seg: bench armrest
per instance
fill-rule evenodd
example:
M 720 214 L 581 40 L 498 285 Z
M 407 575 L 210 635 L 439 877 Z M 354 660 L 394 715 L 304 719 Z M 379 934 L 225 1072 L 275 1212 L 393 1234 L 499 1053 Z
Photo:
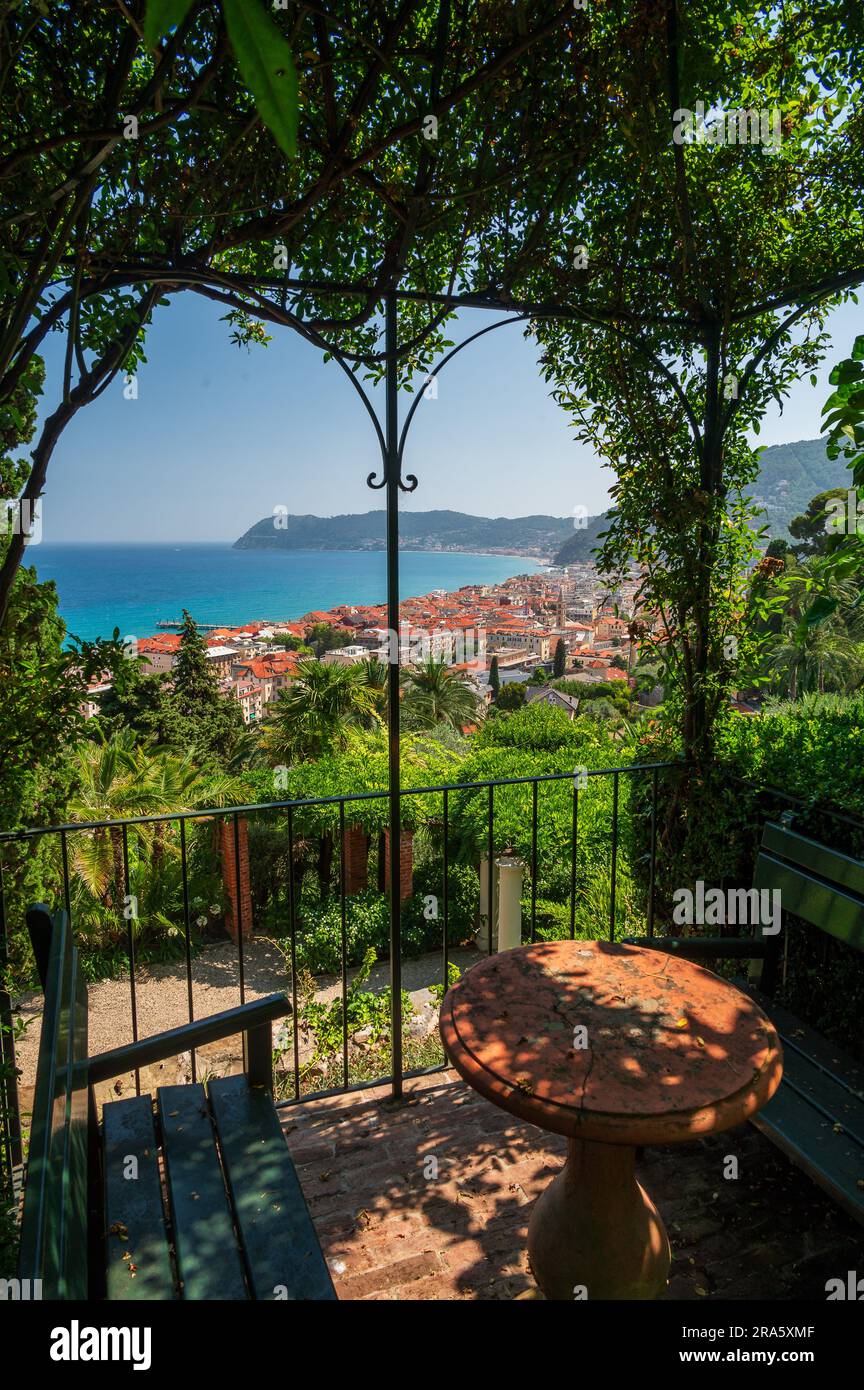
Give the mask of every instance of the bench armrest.
M 632 936 L 621 939 L 621 944 L 645 948 L 682 956 L 692 956 L 696 958 L 747 959 L 760 959 L 768 956 L 770 948 L 764 939 L 752 937 L 664 937 L 640 938 Z
M 247 1074 L 251 1085 L 270 1085 L 272 1060 L 271 1024 L 274 1019 L 289 1015 L 292 1011 L 290 1002 L 284 993 L 276 993 L 266 997 L 96 1055 L 87 1060 L 88 1084 L 94 1084 L 240 1032 L 246 1033 Z

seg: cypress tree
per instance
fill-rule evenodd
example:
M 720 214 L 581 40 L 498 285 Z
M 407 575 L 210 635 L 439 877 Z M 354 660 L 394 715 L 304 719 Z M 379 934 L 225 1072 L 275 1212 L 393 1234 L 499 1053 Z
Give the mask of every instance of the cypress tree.
M 188 742 L 192 744 L 202 762 L 219 765 L 230 755 L 238 734 L 243 730 L 242 714 L 237 700 L 221 693 L 216 672 L 208 660 L 206 644 L 189 612 L 184 609 L 178 657 L 172 671 L 172 689 L 171 703 L 176 714 L 188 730 Z
M 172 677 L 175 701 L 178 711 L 187 718 L 198 719 L 215 708 L 220 697 L 216 673 L 208 661 L 206 644 L 189 612 L 184 609 L 178 657 L 172 671 Z

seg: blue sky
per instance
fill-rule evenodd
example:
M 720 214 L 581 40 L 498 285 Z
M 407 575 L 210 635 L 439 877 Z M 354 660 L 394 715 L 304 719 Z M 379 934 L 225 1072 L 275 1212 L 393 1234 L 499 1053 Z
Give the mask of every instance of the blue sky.
M 322 515 L 366 511 L 383 503 L 365 484 L 366 474 L 381 462 L 365 410 L 336 364 L 323 364 L 319 352 L 288 330 L 275 329 L 267 349 L 237 350 L 218 307 L 188 293 L 158 312 L 148 339 L 148 362 L 139 372 L 137 400 L 125 400 L 121 380 L 69 425 L 51 462 L 43 509 L 44 541 L 231 541 L 276 506 Z M 466 349 L 441 375 L 438 398 L 421 403 L 406 448 L 405 471 L 417 474 L 420 486 L 402 505 L 412 509 L 450 508 L 480 515 L 571 514 L 576 506 L 593 514 L 604 509 L 611 476 L 590 451 L 574 442 L 567 416 L 552 401 L 536 367 L 536 348 L 515 324 L 492 333 Z M 813 389 L 808 380 L 794 389 L 781 417 L 776 407 L 768 415 L 758 442 L 768 444 L 817 437 L 831 364 L 848 353 L 855 333 L 864 331 L 864 311 L 847 304 L 832 319 L 834 346 Z M 51 341 L 46 398 L 50 410 L 56 403 L 62 348 L 60 336 Z M 459 340 L 492 318 L 470 312 L 449 336 Z

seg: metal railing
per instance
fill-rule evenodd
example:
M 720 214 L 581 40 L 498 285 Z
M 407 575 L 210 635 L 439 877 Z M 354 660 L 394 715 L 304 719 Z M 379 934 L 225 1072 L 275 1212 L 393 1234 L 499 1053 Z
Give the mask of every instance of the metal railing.
M 283 832 L 288 868 L 286 884 L 276 885 L 270 915 L 281 919 L 292 996 L 291 1063 L 285 1103 L 389 1082 L 397 1094 L 403 1078 L 443 1068 L 446 1062 L 415 1068 L 405 1068 L 401 983 L 402 933 L 397 933 L 398 959 L 390 959 L 390 1068 L 379 1075 L 352 1080 L 348 996 L 351 955 L 349 948 L 349 894 L 346 882 L 346 827 L 356 823 L 371 803 L 386 803 L 388 792 L 384 790 L 318 798 L 188 810 L 114 820 L 76 822 L 0 834 L 0 938 L 6 942 L 8 860 L 12 852 L 27 855 L 48 838 L 57 886 L 57 906 L 64 903 L 76 935 L 75 849 L 77 836 L 106 836 L 114 867 L 113 898 L 118 937 L 122 936 L 128 987 L 128 1030 L 132 1041 L 138 1041 L 140 965 L 134 913 L 122 913 L 117 903 L 129 901 L 135 873 L 130 857 L 130 837 L 149 837 L 151 861 L 154 835 L 173 835 L 172 852 L 180 863 L 179 919 L 183 947 L 178 964 L 185 975 L 185 1002 L 189 1022 L 194 1018 L 194 968 L 196 945 L 190 889 L 190 843 L 207 825 L 231 825 L 234 885 L 232 909 L 236 978 L 240 1004 L 247 1000 L 247 946 L 240 822 L 264 823 Z M 419 822 L 408 810 L 424 798 L 439 798 L 424 822 L 428 847 L 438 847 L 441 984 L 447 988 L 451 946 L 452 882 L 456 864 L 488 859 L 487 903 L 494 904 L 494 860 L 505 848 L 496 814 L 508 789 L 525 788 L 529 819 L 525 857 L 530 886 L 523 939 L 538 940 L 539 829 L 543 825 L 544 795 L 569 783 L 569 935 L 575 937 L 580 896 L 580 807 L 595 789 L 611 787 L 606 831 L 608 858 L 608 914 L 593 933 L 615 940 L 621 851 L 622 787 L 643 776 L 650 781 L 650 820 L 645 919 L 648 934 L 653 935 L 658 779 L 672 761 L 517 777 L 401 788 L 406 824 Z M 301 1009 L 298 997 L 298 944 L 310 922 L 310 909 L 301 901 L 303 880 L 295 874 L 298 845 L 308 844 L 310 817 L 327 812 L 334 839 L 335 880 L 326 899 L 338 903 L 341 1006 L 341 1072 L 336 1085 L 310 1089 L 301 1065 Z M 0 1114 L 3 1166 L 7 1174 L 22 1156 L 17 1090 L 6 1069 Z M 14 1042 L 7 994 L 2 1057 L 15 1068 Z M 486 912 L 486 950 L 493 949 L 493 910 Z M 484 800 L 483 835 L 477 834 L 478 800 Z M 192 1079 L 199 1077 L 198 1057 L 191 1053 Z M 136 1092 L 140 1093 L 140 1075 L 135 1073 Z

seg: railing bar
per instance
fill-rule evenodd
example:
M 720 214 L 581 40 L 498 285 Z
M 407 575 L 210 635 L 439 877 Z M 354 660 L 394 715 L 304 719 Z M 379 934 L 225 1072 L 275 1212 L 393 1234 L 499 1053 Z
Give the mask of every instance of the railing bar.
M 493 954 L 494 885 L 494 788 L 491 782 L 488 788 L 488 832 L 487 855 L 487 907 L 488 955 Z
M 128 842 L 128 826 L 124 824 L 122 830 L 123 885 L 125 889 L 123 897 L 127 923 L 127 944 L 130 972 L 130 993 L 133 1042 L 138 1042 L 137 998 L 135 965 L 134 923 L 137 919 L 137 903 L 133 912 L 129 899 L 131 887 L 129 869 Z M 135 1068 L 135 1084 L 136 1096 L 140 1096 L 140 1069 Z
M 571 851 L 570 900 L 570 940 L 575 939 L 576 884 L 577 878 L 578 812 L 578 803 L 579 791 L 577 782 L 574 777 L 573 790 L 572 816 Z
M 233 818 L 234 841 L 235 879 L 236 907 L 235 912 L 235 924 L 237 932 L 239 982 L 240 1002 L 242 1006 L 245 1002 L 245 966 L 243 940 L 243 911 L 242 900 L 243 896 L 241 880 L 241 863 L 239 829 L 239 813 L 235 812 Z M 244 1069 L 246 1064 L 245 1034 L 244 1036 Z
M 184 932 L 186 965 L 188 1019 L 190 1023 L 194 1021 L 194 1005 L 192 981 L 191 927 L 188 881 L 188 865 L 185 821 L 180 820 L 181 869 L 182 881 Z M 193 1047 L 190 1054 L 192 1083 L 197 1082 L 197 1050 Z
M 61 844 L 61 857 L 64 887 L 64 899 L 65 909 L 71 926 L 72 918 L 70 892 L 68 854 L 67 835 L 65 830 L 61 830 L 60 836 Z
M 611 863 L 609 936 L 610 943 L 615 941 L 615 926 L 618 846 L 618 805 L 619 783 L 617 771 L 613 778 L 612 838 Z
M 343 1085 L 347 1087 L 349 1075 L 348 1050 L 347 985 L 347 927 L 345 881 L 346 872 L 345 857 L 345 808 L 343 800 L 339 807 L 340 859 L 340 910 L 341 932 L 342 990 L 343 1075 Z
M 294 850 L 293 809 L 288 807 L 289 877 L 289 909 L 291 972 L 293 1051 L 294 1091 L 295 1100 L 300 1098 L 299 1029 L 297 1002 L 296 933 L 296 909 L 294 879 Z
M 654 903 L 656 860 L 656 831 L 658 780 L 658 773 L 655 767 L 652 772 L 651 842 L 650 857 L 650 871 L 647 928 L 647 935 L 650 940 L 654 935 L 654 921 L 655 907 Z
M 6 905 L 3 866 L 0 861 L 0 967 L 3 973 L 0 982 L 0 1026 L 3 1030 L 0 1036 L 0 1054 L 7 1068 L 2 1090 L 3 1104 L 3 1142 L 6 1157 L 4 1167 L 2 1191 L 10 1197 L 13 1190 L 13 1168 L 23 1160 L 19 1099 L 14 1039 L 14 1024 L 10 995 L 5 987 L 8 962 L 8 940 L 6 932 Z
M 99 830 L 121 825 L 135 826 L 170 822 L 177 820 L 210 820 L 267 810 L 272 811 L 302 808 L 309 809 L 342 803 L 386 799 L 389 793 L 384 790 L 316 798 L 251 803 L 230 807 L 216 807 L 192 811 L 84 822 L 72 822 L 46 827 L 33 827 L 26 830 L 0 832 L 0 843 L 18 841 L 66 831 L 71 833 L 89 830 Z M 492 786 L 523 785 L 533 782 L 560 781 L 570 779 L 572 771 L 511 778 L 485 779 L 473 782 L 446 784 L 450 791 L 474 791 Z M 637 763 L 610 768 L 590 769 L 585 773 L 589 778 L 615 774 L 630 774 L 656 767 L 660 769 L 687 766 L 683 760 L 668 760 L 655 763 Z M 444 783 L 422 787 L 400 788 L 400 796 L 426 795 L 443 791 Z
M 536 941 L 536 912 L 537 890 L 537 846 L 538 824 L 538 800 L 539 784 L 535 778 L 532 789 L 532 831 L 531 854 L 531 942 Z
M 334 1087 L 326 1090 L 306 1093 L 302 1098 L 304 1103 L 311 1100 L 321 1100 L 365 1090 L 375 1087 L 391 1085 L 395 1077 L 391 1074 L 386 1076 L 352 1083 L 346 1087 Z M 449 1063 L 446 1061 L 423 1068 L 415 1068 L 402 1073 L 403 1079 L 411 1079 L 446 1072 L 449 1068 Z M 293 1099 L 275 1103 L 276 1110 L 290 1107 L 297 1103 Z
M 448 945 L 449 930 L 449 804 L 448 791 L 445 787 L 443 794 L 443 940 L 443 986 L 445 994 L 448 988 L 449 970 Z

